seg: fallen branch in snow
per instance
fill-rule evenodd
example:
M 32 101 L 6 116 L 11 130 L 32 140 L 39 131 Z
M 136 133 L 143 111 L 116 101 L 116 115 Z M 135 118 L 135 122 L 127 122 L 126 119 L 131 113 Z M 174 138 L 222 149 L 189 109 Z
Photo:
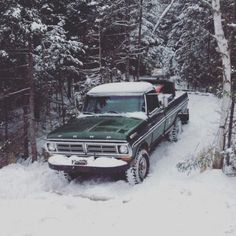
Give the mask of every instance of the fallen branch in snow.
M 212 167 L 214 156 L 214 148 L 212 147 L 207 148 L 209 149 L 204 149 L 199 153 L 195 155 L 194 153 L 191 157 L 192 158 L 190 158 L 178 163 L 177 166 L 176 166 L 179 172 L 186 172 L 188 176 L 189 175 L 190 175 L 192 171 L 200 170 L 200 172 L 202 172 L 209 168 L 213 168 Z

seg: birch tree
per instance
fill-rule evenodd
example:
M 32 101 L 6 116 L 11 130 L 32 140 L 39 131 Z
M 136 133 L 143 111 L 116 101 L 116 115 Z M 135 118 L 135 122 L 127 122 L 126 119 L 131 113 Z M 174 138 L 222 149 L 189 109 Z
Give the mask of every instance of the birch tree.
M 229 114 L 231 102 L 230 94 L 231 92 L 231 67 L 230 52 L 229 48 L 228 41 L 224 33 L 222 22 L 222 15 L 220 5 L 220 0 L 212 0 L 213 18 L 214 21 L 215 37 L 221 56 L 223 69 L 223 95 L 221 107 L 221 113 L 219 131 L 217 139 L 217 144 L 216 148 L 219 152 L 223 150 L 224 150 L 225 146 L 226 131 L 226 126 Z

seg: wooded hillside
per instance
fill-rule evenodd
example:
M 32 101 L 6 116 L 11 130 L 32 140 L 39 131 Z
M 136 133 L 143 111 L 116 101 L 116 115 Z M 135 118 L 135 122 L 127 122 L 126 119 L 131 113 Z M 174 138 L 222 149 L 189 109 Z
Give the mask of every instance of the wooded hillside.
M 13 160 L 17 155 L 29 156 L 29 143 L 33 154 L 35 143 L 35 133 L 46 131 L 59 123 L 63 123 L 70 115 L 75 113 L 78 100 L 88 89 L 96 84 L 121 80 L 137 80 L 140 75 L 151 75 L 153 70 L 161 68 L 163 75 L 167 78 L 174 77 L 194 87 L 205 88 L 216 93 L 222 81 L 222 70 L 220 54 L 216 50 L 217 43 L 213 35 L 214 31 L 211 2 L 207 0 L 146 0 L 122 0 L 116 1 L 104 0 L 4 0 L 0 2 L 0 111 L 0 152 L 12 156 Z M 221 5 L 224 21 L 223 21 L 226 37 L 235 39 L 235 0 L 224 0 Z M 235 40 L 230 40 L 232 67 L 235 68 Z M 10 149 L 14 142 L 14 150 Z

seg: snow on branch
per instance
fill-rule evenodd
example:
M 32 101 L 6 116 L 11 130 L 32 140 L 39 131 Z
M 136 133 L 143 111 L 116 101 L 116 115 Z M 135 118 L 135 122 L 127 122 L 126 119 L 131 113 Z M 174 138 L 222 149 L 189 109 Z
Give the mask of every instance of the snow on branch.
M 19 90 L 5 95 L 1 97 L 0 98 L 1 99 L 2 99 L 15 95 L 22 93 L 26 93 L 24 92 L 29 91 L 30 88 L 26 88 Z
M 31 30 L 32 32 L 37 31 L 41 31 L 42 32 L 46 31 L 47 28 L 48 27 L 40 22 L 32 22 L 31 26 Z
M 0 57 L 3 57 L 7 58 L 8 57 L 8 53 L 4 50 L 0 50 Z
M 154 27 L 154 28 L 152 32 L 153 34 L 155 32 L 157 28 L 160 24 L 161 21 L 165 16 L 168 12 L 172 6 L 174 4 L 175 0 L 172 0 L 171 2 L 165 9 L 161 15 L 159 19 Z
M 236 29 L 236 24 L 235 23 L 226 24 L 230 27 Z
M 210 2 L 207 0 L 201 0 L 201 2 L 202 2 L 207 5 L 207 6 L 211 8 L 212 7 Z

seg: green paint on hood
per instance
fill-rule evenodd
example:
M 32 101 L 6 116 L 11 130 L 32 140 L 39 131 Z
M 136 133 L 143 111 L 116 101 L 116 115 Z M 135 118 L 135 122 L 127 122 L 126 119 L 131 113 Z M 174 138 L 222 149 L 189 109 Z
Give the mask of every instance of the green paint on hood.
M 88 116 L 86 117 L 76 118 L 72 120 L 65 125 L 56 129 L 48 135 L 48 139 L 90 139 L 94 140 L 98 139 L 121 140 L 127 140 L 128 137 L 135 129 L 137 127 L 145 121 L 137 118 L 124 117 L 118 116 Z

